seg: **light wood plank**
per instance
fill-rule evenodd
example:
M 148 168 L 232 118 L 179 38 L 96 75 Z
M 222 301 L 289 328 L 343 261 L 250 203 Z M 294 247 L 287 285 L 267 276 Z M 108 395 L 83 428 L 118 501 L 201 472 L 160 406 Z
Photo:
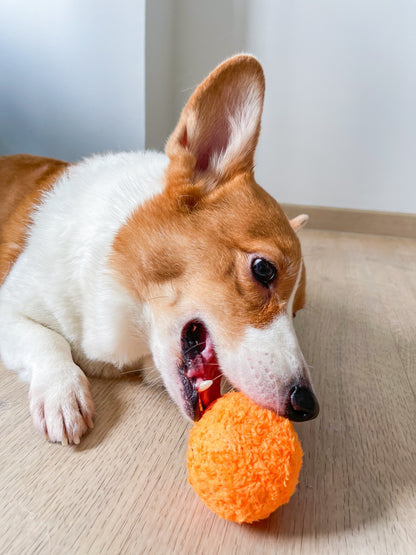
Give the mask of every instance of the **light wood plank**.
M 20 383 L 14 374 L 0 368 L 0 554 L 164 553 L 187 554 L 331 554 L 382 553 L 415 554 L 416 539 L 416 401 L 416 240 L 305 230 L 301 232 L 308 274 L 308 305 L 294 320 L 305 355 L 312 366 L 312 373 L 322 410 L 318 420 L 296 425 L 306 455 L 298 488 L 290 503 L 259 524 L 241 526 L 221 520 L 205 508 L 187 484 L 185 463 L 188 426 L 164 391 L 144 385 L 138 378 L 91 381 L 97 409 L 96 428 L 75 448 L 48 444 L 32 431 L 27 402 L 27 385 Z

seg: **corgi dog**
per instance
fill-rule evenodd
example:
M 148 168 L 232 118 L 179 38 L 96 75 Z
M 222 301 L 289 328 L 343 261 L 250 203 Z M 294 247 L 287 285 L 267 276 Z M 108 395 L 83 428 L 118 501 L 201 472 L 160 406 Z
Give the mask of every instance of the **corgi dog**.
M 263 69 L 255 57 L 239 54 L 222 63 L 195 89 L 166 145 L 165 153 L 148 152 L 109 154 L 88 158 L 75 164 L 31 155 L 13 155 L 0 158 L 0 356 L 3 364 L 29 382 L 30 410 L 35 427 L 52 442 L 78 444 L 82 435 L 93 426 L 94 407 L 86 375 L 113 377 L 129 369 L 139 369 L 151 357 L 170 395 L 185 416 L 194 421 L 221 395 L 221 376 L 261 406 L 298 422 L 315 418 L 319 409 L 311 384 L 309 372 L 294 331 L 293 316 L 305 303 L 305 269 L 296 232 L 308 221 L 304 214 L 289 221 L 277 202 L 256 183 L 254 176 L 254 155 L 259 135 L 265 88 Z

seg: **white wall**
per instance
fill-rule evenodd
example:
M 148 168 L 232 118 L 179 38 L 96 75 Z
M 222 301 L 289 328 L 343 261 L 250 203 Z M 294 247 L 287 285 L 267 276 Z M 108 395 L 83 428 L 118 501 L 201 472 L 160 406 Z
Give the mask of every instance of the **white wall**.
M 145 21 L 145 0 L 36 0 L 2 0 L 0 7 L 0 154 L 24 151 L 72 160 L 96 151 L 143 148 L 145 136 L 145 73 L 146 77 L 146 147 L 162 148 L 194 86 L 221 60 L 239 51 L 251 51 L 260 58 L 266 71 L 267 90 L 262 134 L 257 157 L 257 179 L 282 202 L 416 213 L 416 3 L 412 0 L 351 0 L 347 2 L 293 0 L 147 0 Z M 145 59 L 145 24 L 147 34 Z
M 23 152 L 74 160 L 91 153 L 112 150 L 144 148 L 144 136 L 145 0 L 37 0 L 33 2 L 25 0 L 2 0 L 0 4 L 0 154 Z
M 263 61 L 267 82 L 267 91 L 260 148 L 258 152 L 258 178 L 284 202 L 317 205 L 416 213 L 416 3 L 412 0 L 351 0 L 347 2 L 295 0 L 288 2 L 280 1 L 254 0 L 248 3 L 246 45 Z
M 146 148 L 161 150 L 167 137 L 174 128 L 176 114 L 173 108 L 174 84 L 174 62 L 173 47 L 174 41 L 173 37 L 174 27 L 174 3 L 170 0 L 147 0 L 146 5 L 146 111 Z
M 412 0 L 351 0 L 347 2 L 296 0 L 166 0 L 172 14 L 169 20 L 171 46 L 157 50 L 156 57 L 163 57 L 172 70 L 171 85 L 165 98 L 160 94 L 158 101 L 168 104 L 171 110 L 154 137 L 152 146 L 162 147 L 165 139 L 194 86 L 221 60 L 239 51 L 250 51 L 259 57 L 265 69 L 267 88 L 262 134 L 257 157 L 257 179 L 281 202 L 416 213 L 416 3 Z M 164 136 L 157 144 L 157 134 Z
M 206 75 L 213 68 L 226 57 L 240 49 L 236 44 L 244 45 L 239 38 L 243 26 L 238 24 L 236 19 L 242 11 L 234 9 L 234 0 L 147 0 L 146 5 L 146 148 L 163 149 L 166 140 L 172 131 L 188 98 L 196 86 Z

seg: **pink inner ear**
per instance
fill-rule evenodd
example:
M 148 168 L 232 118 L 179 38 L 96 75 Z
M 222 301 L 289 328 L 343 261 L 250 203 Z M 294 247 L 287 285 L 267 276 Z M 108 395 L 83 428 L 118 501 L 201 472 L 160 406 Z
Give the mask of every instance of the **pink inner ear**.
M 229 123 L 224 114 L 218 114 L 207 130 L 203 137 L 198 137 L 199 142 L 196 146 L 196 156 L 197 160 L 195 169 L 198 171 L 206 171 L 213 157 L 217 157 L 227 149 L 230 137 L 230 128 Z
M 186 126 L 184 132 L 184 133 L 181 140 L 180 139 L 180 143 L 185 149 L 187 146 L 187 131 Z

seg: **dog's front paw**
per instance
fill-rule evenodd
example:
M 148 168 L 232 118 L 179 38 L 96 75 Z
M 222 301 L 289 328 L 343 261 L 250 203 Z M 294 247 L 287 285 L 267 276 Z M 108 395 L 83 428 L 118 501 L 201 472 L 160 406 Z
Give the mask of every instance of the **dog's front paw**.
M 79 444 L 81 437 L 89 428 L 93 428 L 93 420 L 94 406 L 87 378 L 80 369 L 77 367 L 64 376 L 56 376 L 49 382 L 32 381 L 29 394 L 31 415 L 36 429 L 45 435 L 52 442 L 59 442 L 65 445 L 69 443 Z

